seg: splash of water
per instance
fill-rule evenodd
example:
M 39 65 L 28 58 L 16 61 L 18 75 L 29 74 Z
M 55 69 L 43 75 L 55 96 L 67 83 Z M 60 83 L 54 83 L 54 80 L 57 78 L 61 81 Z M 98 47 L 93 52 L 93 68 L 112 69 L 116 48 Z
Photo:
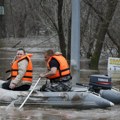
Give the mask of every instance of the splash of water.
M 16 100 L 12 101 L 6 108 L 6 110 L 8 110 L 15 107 L 15 104 Z
M 21 110 L 19 110 L 19 108 L 15 106 L 15 103 L 20 103 L 20 101 L 24 100 L 20 97 L 18 97 L 18 99 L 13 100 L 6 108 L 5 110 L 7 111 L 12 109 L 13 110 L 14 110 L 23 111 L 23 107 Z

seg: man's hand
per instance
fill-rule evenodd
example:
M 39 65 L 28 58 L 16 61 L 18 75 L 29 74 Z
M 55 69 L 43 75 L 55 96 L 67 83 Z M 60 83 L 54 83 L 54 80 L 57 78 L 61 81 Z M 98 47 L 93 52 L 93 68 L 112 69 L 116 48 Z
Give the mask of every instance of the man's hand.
M 11 78 L 11 73 L 7 78 L 7 80 L 10 80 Z
M 12 83 L 10 83 L 9 88 L 14 89 L 16 86 L 16 84 Z
M 45 75 L 46 74 L 42 73 L 38 76 L 43 77 L 45 77 Z

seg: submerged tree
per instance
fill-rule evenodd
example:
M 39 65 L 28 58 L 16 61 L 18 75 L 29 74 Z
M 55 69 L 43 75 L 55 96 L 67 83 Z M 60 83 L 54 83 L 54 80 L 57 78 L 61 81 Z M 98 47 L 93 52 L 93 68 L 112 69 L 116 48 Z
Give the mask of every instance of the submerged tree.
M 102 14 L 100 14 L 101 12 L 96 9 L 98 8 L 96 8 L 88 1 L 85 2 L 94 9 L 94 10 L 98 15 L 99 17 L 100 15 L 100 19 L 101 19 L 98 25 L 99 25 L 98 28 L 98 29 L 95 36 L 96 36 L 94 41 L 95 45 L 95 47 L 94 45 L 95 49 L 93 55 L 91 57 L 90 68 L 93 69 L 98 69 L 99 61 L 101 53 L 105 38 L 105 36 L 108 30 L 108 28 L 114 14 L 114 10 L 115 11 L 118 0 L 106 0 L 106 3 L 104 7 L 105 8 Z

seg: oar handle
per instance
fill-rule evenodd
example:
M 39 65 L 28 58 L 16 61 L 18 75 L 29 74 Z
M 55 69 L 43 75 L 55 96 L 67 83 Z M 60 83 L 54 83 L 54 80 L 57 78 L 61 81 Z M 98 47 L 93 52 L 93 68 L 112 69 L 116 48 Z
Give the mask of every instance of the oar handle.
M 23 102 L 19 107 L 18 109 L 21 109 L 29 97 L 32 93 L 35 88 L 41 79 L 41 76 L 37 81 L 36 83 L 26 98 Z

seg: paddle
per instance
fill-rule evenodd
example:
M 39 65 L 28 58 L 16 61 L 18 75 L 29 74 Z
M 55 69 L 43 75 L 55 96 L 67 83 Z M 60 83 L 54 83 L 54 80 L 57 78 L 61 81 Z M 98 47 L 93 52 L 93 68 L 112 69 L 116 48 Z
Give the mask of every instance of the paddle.
M 19 107 L 18 109 L 21 109 L 25 103 L 28 99 L 29 97 L 32 93 L 35 88 L 41 79 L 41 76 L 37 81 L 36 83 L 26 98 L 23 102 Z

